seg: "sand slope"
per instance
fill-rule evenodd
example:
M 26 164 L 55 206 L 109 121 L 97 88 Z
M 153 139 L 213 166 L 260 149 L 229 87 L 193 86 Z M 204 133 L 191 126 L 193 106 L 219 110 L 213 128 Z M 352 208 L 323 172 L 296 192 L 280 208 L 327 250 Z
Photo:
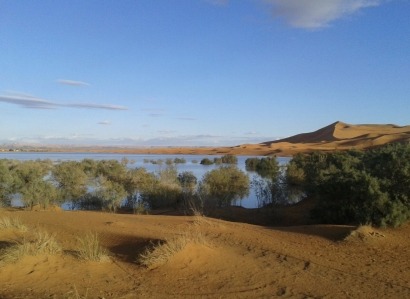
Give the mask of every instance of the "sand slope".
M 14 264 L 0 266 L 0 298 L 410 298 L 410 224 L 395 230 L 376 230 L 366 227 L 356 230 L 349 226 L 318 225 L 275 228 L 228 222 L 215 219 L 177 216 L 125 215 L 94 212 L 56 212 L 0 211 L 0 216 L 19 217 L 32 231 L 38 226 L 56 235 L 63 248 L 63 253 L 56 256 L 27 257 Z M 150 270 L 138 264 L 137 257 L 151 242 L 184 233 L 189 230 L 200 233 L 206 238 L 206 244 L 189 244 L 165 263 Z M 102 243 L 111 253 L 110 261 L 102 263 L 79 261 L 74 254 L 77 246 L 76 237 L 89 230 L 100 233 Z M 0 245 L 6 247 L 21 233 L 11 230 L 0 230 Z
M 389 143 L 401 141 L 410 141 L 410 126 L 398 126 L 390 124 L 383 125 L 377 124 L 370 124 L 356 125 L 348 124 L 338 121 L 316 131 L 308 133 L 304 133 L 283 139 L 274 141 L 269 141 L 258 144 L 246 144 L 230 147 L 164 147 L 142 148 L 97 147 L 49 148 L 37 149 L 37 151 L 70 152 L 98 152 L 132 154 L 163 154 L 222 155 L 226 154 L 243 155 L 266 155 L 289 156 L 299 153 L 315 151 L 328 151 L 353 149 L 365 149 L 383 145 Z
M 315 150 L 326 151 L 354 149 L 365 149 L 380 146 L 389 143 L 401 141 L 410 141 L 410 126 L 404 126 L 402 127 L 390 124 L 386 125 L 369 124 L 359 125 L 353 125 L 340 122 L 335 122 L 325 127 L 313 132 L 300 134 L 287 138 L 275 141 L 265 142 L 258 146 L 264 149 L 269 148 L 272 153 L 279 155 L 292 155 L 301 152 L 307 152 Z

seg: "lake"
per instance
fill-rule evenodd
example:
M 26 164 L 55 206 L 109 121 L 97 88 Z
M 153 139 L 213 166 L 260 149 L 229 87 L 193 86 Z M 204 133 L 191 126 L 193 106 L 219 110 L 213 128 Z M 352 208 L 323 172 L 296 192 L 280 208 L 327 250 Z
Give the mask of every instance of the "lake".
M 68 161 L 80 161 L 84 159 L 105 160 L 116 160 L 120 161 L 125 158 L 129 160 L 128 167 L 131 168 L 142 167 L 146 169 L 150 172 L 156 172 L 166 167 L 166 160 L 169 159 L 173 160 L 176 158 L 185 159 L 187 163 L 177 164 L 173 164 L 177 169 L 179 173 L 186 171 L 190 171 L 196 176 L 198 180 L 201 180 L 204 174 L 209 171 L 220 167 L 220 165 L 202 165 L 198 163 L 203 159 L 208 158 L 212 160 L 217 157 L 222 157 L 217 155 L 163 155 L 125 154 L 93 153 L 55 153 L 51 152 L 43 153 L 21 152 L 2 152 L 0 155 L 0 159 L 7 159 L 24 161 L 33 160 L 44 160 L 48 159 L 55 162 Z M 251 189 L 248 197 L 241 200 L 239 204 L 246 208 L 257 208 L 257 199 L 253 189 Z M 245 165 L 245 160 L 254 156 L 237 156 L 238 160 L 237 167 L 249 175 L 250 181 L 254 177 L 259 175 L 254 172 L 247 171 Z M 277 157 L 279 164 L 284 165 L 292 158 L 286 157 Z M 146 161 L 153 161 L 163 160 L 163 164 L 154 164 Z

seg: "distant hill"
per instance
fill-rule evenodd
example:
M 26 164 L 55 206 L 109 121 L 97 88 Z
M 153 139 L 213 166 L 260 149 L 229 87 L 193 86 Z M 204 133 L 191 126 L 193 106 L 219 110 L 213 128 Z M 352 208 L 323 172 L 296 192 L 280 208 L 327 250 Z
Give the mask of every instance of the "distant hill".
M 258 145 L 262 148 L 268 148 L 279 153 L 293 154 L 299 152 L 306 152 L 316 150 L 329 151 L 333 150 L 364 149 L 380 146 L 389 143 L 403 141 L 410 141 L 410 126 L 399 126 L 392 124 L 366 124 L 354 125 L 345 123 L 338 121 L 316 131 L 308 133 L 303 133 L 279 140 L 264 142 Z

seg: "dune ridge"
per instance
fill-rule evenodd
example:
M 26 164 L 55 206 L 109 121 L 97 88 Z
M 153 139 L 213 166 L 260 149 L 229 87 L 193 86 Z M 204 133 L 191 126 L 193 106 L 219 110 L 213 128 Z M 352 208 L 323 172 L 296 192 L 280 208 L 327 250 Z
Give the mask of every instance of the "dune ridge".
M 353 149 L 366 149 L 375 147 L 394 142 L 406 142 L 410 141 L 410 126 L 399 126 L 392 124 L 364 124 L 354 125 L 338 121 L 313 132 L 298 134 L 290 137 L 274 141 L 264 142 L 258 145 L 261 150 L 267 154 L 288 155 L 292 155 L 297 153 L 315 151 L 315 150 L 324 151 L 344 150 Z M 270 152 L 266 150 L 269 148 Z
M 315 151 L 328 151 L 358 149 L 366 149 L 380 146 L 385 144 L 397 142 L 410 142 L 410 125 L 404 126 L 400 126 L 393 124 L 359 124 L 355 125 L 338 121 L 312 132 L 303 133 L 282 139 L 273 141 L 268 141 L 257 144 L 244 144 L 235 146 L 217 147 L 149 147 L 145 148 L 123 147 L 47 147 L 29 149 L 26 151 L 47 152 L 83 152 L 133 154 L 169 154 L 176 155 L 180 154 L 187 155 L 223 155 L 227 154 L 265 156 L 271 155 L 282 156 L 291 156 L 298 153 L 305 153 Z

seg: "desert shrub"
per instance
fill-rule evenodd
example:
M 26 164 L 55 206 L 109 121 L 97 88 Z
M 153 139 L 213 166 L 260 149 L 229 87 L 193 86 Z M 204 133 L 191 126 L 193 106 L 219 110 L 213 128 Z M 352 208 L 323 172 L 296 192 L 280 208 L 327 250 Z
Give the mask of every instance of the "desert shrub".
M 213 163 L 213 161 L 208 158 L 203 158 L 200 162 L 201 165 L 212 165 Z
M 249 189 L 250 185 L 249 178 L 243 171 L 234 166 L 226 166 L 228 167 L 223 167 L 207 172 L 203 177 L 201 186 L 204 195 L 217 200 L 217 206 L 222 207 L 231 205 L 233 201 L 243 198 L 249 194 Z
M 153 244 L 149 247 L 141 254 L 139 256 L 138 262 L 143 265 L 149 268 L 156 267 L 166 263 L 170 258 L 185 248 L 189 244 L 194 244 L 209 245 L 206 239 L 202 233 L 198 231 L 189 231 L 184 233 L 174 236 L 163 241 L 158 242 L 157 244 Z
M 186 163 L 186 159 L 182 158 L 175 158 L 174 161 L 175 164 L 185 164 Z
M 317 204 L 311 215 L 318 220 L 329 223 L 371 223 L 377 226 L 397 226 L 410 219 L 410 145 L 398 143 L 362 152 L 353 151 L 328 153 L 313 153 L 306 155 L 298 155 L 293 158 L 290 164 L 292 169 L 290 181 L 302 184 L 310 196 L 317 198 Z
M 250 158 L 246 159 L 245 164 L 246 169 L 250 171 L 256 171 L 261 177 L 268 178 L 274 181 L 276 180 L 279 174 L 280 170 L 279 164 L 276 158 L 277 157 L 267 157 L 263 158 Z
M 25 238 L 21 241 L 16 241 L 16 244 L 11 246 L 4 249 L 0 252 L 0 261 L 5 262 L 15 262 L 24 257 L 25 256 L 50 255 L 54 255 L 62 252 L 61 247 L 56 240 L 54 235 L 49 233 L 45 231 L 40 230 L 35 232 L 33 237 L 31 239 Z
M 238 162 L 238 160 L 236 156 L 229 154 L 225 155 L 224 154 L 221 158 L 222 163 L 227 164 L 237 164 Z
M 216 157 L 213 159 L 213 163 L 217 165 L 221 165 L 223 162 L 221 157 Z
M 142 191 L 140 195 L 143 202 L 144 202 L 148 205 L 150 209 L 169 208 L 177 208 L 182 200 L 182 189 L 180 184 L 178 180 L 178 173 L 175 167 L 169 166 L 159 171 L 149 187 Z
M 141 197 L 142 192 L 147 192 L 152 189 L 157 179 L 153 173 L 149 173 L 145 168 L 136 168 L 128 170 L 128 176 L 124 186 L 127 193 L 127 197 L 124 206 L 134 210 L 134 213 L 146 213 L 147 208 Z
M 182 189 L 182 199 L 183 197 L 182 205 L 182 209 L 186 212 L 190 212 L 197 209 L 196 200 L 197 177 L 190 171 L 185 171 L 183 172 L 178 174 L 178 180 Z
M 11 204 L 11 195 L 13 194 L 14 188 L 13 190 L 14 178 L 15 180 L 14 174 L 12 170 L 13 163 L 10 163 L 10 161 L 1 158 L 0 163 L 0 207 L 5 206 L 10 206 Z
M 57 186 L 59 190 L 59 194 L 62 200 L 69 200 L 73 202 L 77 201 L 81 198 L 87 193 L 87 189 L 89 178 L 84 169 L 84 165 L 80 162 L 72 161 L 64 161 L 54 166 L 52 170 L 52 177 Z
M 97 233 L 89 232 L 82 237 L 78 237 L 77 240 L 79 244 L 78 251 L 78 258 L 89 261 L 104 261 L 108 259 L 108 252 L 105 248 L 101 247 L 99 238 Z
M 248 158 L 245 160 L 245 164 L 246 170 L 251 171 L 256 171 L 256 168 L 259 162 L 259 158 Z
M 15 178 L 14 181 L 14 191 L 20 194 L 23 201 L 26 207 L 32 207 L 38 204 L 43 208 L 47 208 L 51 204 L 57 203 L 58 194 L 57 189 L 53 183 L 48 177 L 48 175 L 52 167 L 52 162 L 48 160 L 42 161 L 26 161 L 16 164 L 13 170 Z
M 100 199 L 102 204 L 103 209 L 110 211 L 115 213 L 127 195 L 126 191 L 123 184 L 113 181 L 102 176 L 100 176 L 99 179 L 98 189 L 94 192 L 94 196 Z
M 0 218 L 0 229 L 17 229 L 21 231 L 27 231 L 27 227 L 23 224 L 19 218 L 14 217 L 14 218 L 7 217 L 4 217 Z

